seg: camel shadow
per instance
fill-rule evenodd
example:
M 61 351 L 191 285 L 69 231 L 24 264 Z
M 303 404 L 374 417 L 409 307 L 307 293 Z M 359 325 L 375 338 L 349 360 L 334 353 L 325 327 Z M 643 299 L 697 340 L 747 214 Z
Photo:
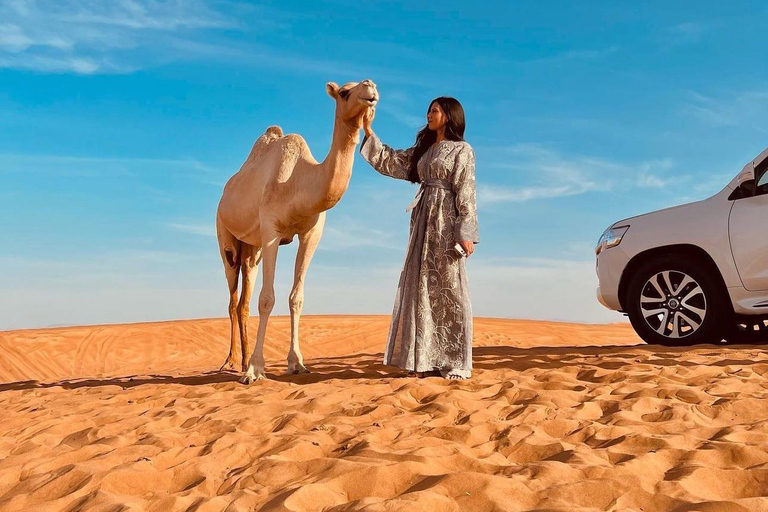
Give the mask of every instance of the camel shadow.
M 127 389 L 148 384 L 177 384 L 191 386 L 229 382 L 237 382 L 239 375 L 223 372 L 206 372 L 208 373 L 186 376 L 155 375 L 137 376 L 127 376 L 103 378 L 70 379 L 53 382 L 43 382 L 35 380 L 20 381 L 0 384 L 0 392 L 13 390 L 42 389 L 57 387 L 65 389 L 76 389 L 86 387 L 118 386 L 123 389 Z
M 750 365 L 756 361 L 746 357 L 738 358 L 728 357 L 729 352 L 738 353 L 746 350 L 753 351 L 762 349 L 754 344 L 741 344 L 737 345 L 715 344 L 674 347 L 640 344 L 632 345 L 548 347 L 522 348 L 507 346 L 479 347 L 473 348 L 473 366 L 475 370 L 491 371 L 496 370 L 514 370 L 520 372 L 531 369 L 553 369 L 579 366 L 609 370 L 615 370 L 634 363 L 658 366 L 678 366 L 691 367 L 704 365 L 709 366 Z M 267 372 L 267 377 L 270 381 L 306 385 L 335 380 L 353 380 L 410 379 L 403 370 L 383 364 L 383 353 L 360 353 L 343 356 L 317 358 L 307 361 L 311 372 L 297 375 L 272 372 Z M 210 371 L 191 375 L 181 376 L 154 374 L 100 378 L 71 379 L 52 382 L 29 380 L 0 384 L 0 391 L 55 388 L 71 389 L 116 386 L 125 389 L 146 385 L 172 384 L 190 386 L 221 384 L 231 384 L 239 386 L 240 373 L 224 371 Z M 697 362 L 685 355 L 694 352 L 711 351 L 723 357 L 715 361 Z M 258 389 L 258 382 L 242 389 Z
M 7 391 L 55 388 L 72 389 L 116 386 L 125 389 L 146 385 L 174 384 L 188 386 L 194 386 L 231 383 L 239 385 L 240 373 L 229 371 L 210 371 L 192 375 L 164 375 L 160 374 L 120 376 L 103 378 L 79 378 L 48 382 L 33 380 L 18 381 L 7 383 L 0 383 L 0 392 Z M 322 358 L 311 360 L 310 373 L 294 375 L 267 371 L 268 380 L 278 382 L 301 384 L 311 384 L 336 379 L 344 380 L 361 379 L 379 379 L 406 376 L 403 372 L 383 364 L 383 353 L 379 354 L 362 353 L 346 356 Z M 253 383 L 250 387 L 257 388 L 259 383 Z

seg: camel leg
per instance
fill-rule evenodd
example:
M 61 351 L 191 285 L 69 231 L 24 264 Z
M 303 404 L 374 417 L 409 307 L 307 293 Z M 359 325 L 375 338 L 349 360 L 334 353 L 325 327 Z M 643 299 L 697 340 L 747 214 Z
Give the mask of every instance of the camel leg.
M 260 250 L 250 245 L 242 243 L 242 260 L 241 264 L 242 278 L 242 286 L 240 299 L 237 309 L 240 331 L 242 371 L 246 371 L 246 365 L 251 352 L 249 345 L 248 324 L 250 309 L 250 304 L 257 274 L 260 255 Z
M 241 380 L 245 385 L 265 378 L 265 362 L 263 354 L 263 348 L 268 319 L 275 304 L 274 284 L 276 263 L 280 237 L 276 231 L 268 229 L 262 221 L 262 247 L 263 281 L 258 303 L 259 311 L 259 326 L 255 348 L 249 360 L 248 366 Z
M 226 228 L 217 216 L 217 235 L 220 248 L 220 254 L 224 263 L 225 275 L 228 283 L 229 299 L 229 305 L 228 310 L 230 321 L 230 348 L 229 353 L 224 363 L 219 370 L 235 370 L 235 362 L 237 327 L 236 309 L 237 305 L 238 278 L 241 264 L 240 255 L 240 248 L 241 244 Z
M 289 301 L 291 321 L 291 344 L 287 360 L 288 364 L 288 374 L 310 373 L 303 363 L 303 357 L 301 353 L 299 339 L 299 322 L 303 307 L 305 277 L 311 260 L 322 235 L 325 217 L 324 213 L 319 215 L 316 223 L 310 230 L 299 237 L 299 244 L 294 273 L 294 282 Z
M 225 272 L 228 284 L 230 298 L 228 311 L 230 320 L 230 348 L 229 353 L 224 363 L 220 368 L 221 371 L 231 370 L 235 370 L 236 331 L 238 322 L 236 314 L 237 304 L 238 281 L 239 267 L 232 268 L 225 264 Z

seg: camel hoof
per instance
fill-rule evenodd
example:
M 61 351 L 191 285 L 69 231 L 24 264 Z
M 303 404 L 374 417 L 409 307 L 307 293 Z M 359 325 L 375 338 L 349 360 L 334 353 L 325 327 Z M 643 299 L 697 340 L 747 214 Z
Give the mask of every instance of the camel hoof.
M 220 368 L 219 371 L 225 371 L 232 372 L 236 371 L 236 366 L 234 361 L 228 358 Z
M 296 364 L 295 366 L 293 365 L 289 366 L 288 372 L 286 372 L 293 375 L 306 374 L 311 373 L 309 369 L 307 369 L 304 365 L 300 364 Z
M 256 372 L 250 369 L 244 373 L 239 382 L 247 386 L 251 384 L 256 381 L 263 380 L 266 378 L 263 372 Z

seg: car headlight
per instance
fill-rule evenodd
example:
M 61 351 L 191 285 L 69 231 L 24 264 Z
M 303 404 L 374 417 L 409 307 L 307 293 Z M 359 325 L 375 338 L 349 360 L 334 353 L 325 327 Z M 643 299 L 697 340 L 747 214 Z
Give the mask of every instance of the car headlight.
M 603 251 L 612 247 L 619 245 L 630 226 L 620 226 L 606 229 L 604 233 L 601 236 L 595 250 L 597 256 Z

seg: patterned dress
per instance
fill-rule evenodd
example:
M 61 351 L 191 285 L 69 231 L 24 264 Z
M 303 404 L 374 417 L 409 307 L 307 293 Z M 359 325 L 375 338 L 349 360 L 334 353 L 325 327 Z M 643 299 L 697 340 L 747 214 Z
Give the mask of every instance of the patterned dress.
M 417 167 L 421 183 L 416 197 L 411 206 L 410 234 L 404 267 L 400 277 L 385 355 L 385 364 L 417 372 L 440 370 L 444 376 L 450 371 L 468 378 L 471 374 L 473 325 L 468 281 L 466 273 L 466 260 L 453 248 L 458 241 L 479 242 L 475 192 L 474 152 L 467 142 L 444 140 L 433 145 L 420 159 Z M 413 149 L 395 150 L 383 144 L 375 134 L 364 140 L 360 150 L 363 157 L 379 173 L 393 178 L 407 180 Z

